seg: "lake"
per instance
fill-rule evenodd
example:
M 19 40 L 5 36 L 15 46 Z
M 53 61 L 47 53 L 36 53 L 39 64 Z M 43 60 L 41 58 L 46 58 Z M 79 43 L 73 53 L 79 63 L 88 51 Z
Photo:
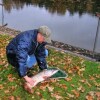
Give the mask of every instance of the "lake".
M 8 23 L 7 27 L 22 31 L 29 30 L 37 28 L 42 25 L 47 25 L 52 31 L 52 40 L 53 40 L 65 43 L 74 46 L 86 49 L 92 51 L 93 51 L 94 44 L 96 33 L 98 23 L 98 19 L 99 19 L 95 14 L 97 13 L 95 12 L 100 12 L 100 1 L 98 0 L 47 0 L 49 1 L 43 0 L 0 0 L 0 3 L 2 3 L 4 4 L 3 9 L 4 19 L 2 16 L 2 6 L 0 6 L 0 25 Z M 100 24 L 99 27 L 99 31 L 98 33 L 96 45 L 95 52 L 100 53 Z

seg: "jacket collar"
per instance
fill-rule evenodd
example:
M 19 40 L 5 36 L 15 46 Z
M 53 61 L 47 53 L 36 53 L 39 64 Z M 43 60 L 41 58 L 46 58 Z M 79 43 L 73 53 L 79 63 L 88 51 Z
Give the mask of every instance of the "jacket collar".
M 34 39 L 37 43 L 37 39 L 38 31 L 36 28 L 34 31 Z

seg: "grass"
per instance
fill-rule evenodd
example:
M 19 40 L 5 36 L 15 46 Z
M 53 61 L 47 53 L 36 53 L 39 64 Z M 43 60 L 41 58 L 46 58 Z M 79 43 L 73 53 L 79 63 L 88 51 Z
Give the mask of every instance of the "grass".
M 49 56 L 47 59 L 48 66 L 57 67 L 63 70 L 67 73 L 68 73 L 68 78 L 65 79 L 53 80 L 49 82 L 45 82 L 37 85 L 37 86 L 33 88 L 34 92 L 33 94 L 30 94 L 25 91 L 23 87 L 24 81 L 24 80 L 19 77 L 16 71 L 12 66 L 8 64 L 6 57 L 5 48 L 6 46 L 12 38 L 10 37 L 12 36 L 5 35 L 1 35 L 0 33 L 0 100 L 9 100 L 7 99 L 14 100 L 85 100 L 87 97 L 87 100 L 89 100 L 89 93 L 92 99 L 95 100 L 98 98 L 94 93 L 92 96 L 91 91 L 96 93 L 100 91 L 100 63 L 94 62 L 75 56 L 59 51 L 52 49 L 49 48 Z M 33 73 L 35 73 L 38 69 L 38 65 L 34 66 L 33 70 L 30 71 Z

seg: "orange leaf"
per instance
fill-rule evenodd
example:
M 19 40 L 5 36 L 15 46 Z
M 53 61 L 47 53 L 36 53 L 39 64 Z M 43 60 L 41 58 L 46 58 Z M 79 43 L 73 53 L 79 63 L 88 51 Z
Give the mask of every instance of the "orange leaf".
M 36 92 L 36 94 L 42 98 L 42 94 L 40 92 Z
M 20 97 L 16 97 L 16 100 L 21 100 Z
M 71 91 L 76 95 L 74 96 L 79 97 L 79 95 L 80 95 L 78 91 L 74 90 Z
M 73 80 L 72 79 L 71 77 L 68 77 L 64 80 L 69 81 Z
M 12 74 L 10 74 L 8 75 L 8 79 L 11 83 L 12 82 L 14 81 L 14 77 L 13 79 Z
M 75 87 L 75 85 L 73 84 L 70 85 L 73 87 Z
M 71 74 L 74 72 L 70 69 L 68 69 L 68 73 Z
M 4 88 L 2 84 L 0 84 L 0 89 L 3 89 Z
M 96 92 L 95 95 L 98 96 L 96 97 L 100 99 L 100 92 Z
M 10 100 L 15 100 L 14 96 L 11 96 L 7 99 Z
M 62 100 L 62 97 L 57 93 L 52 93 L 51 96 L 56 98 L 56 100 Z
M 42 82 L 40 86 L 41 91 L 42 90 L 45 90 L 47 86 L 48 87 L 49 86 L 48 82 Z
M 91 95 L 87 95 L 86 98 L 86 100 L 93 100 L 93 97 Z
M 96 79 L 92 76 L 90 76 L 89 78 L 90 80 L 94 80 Z

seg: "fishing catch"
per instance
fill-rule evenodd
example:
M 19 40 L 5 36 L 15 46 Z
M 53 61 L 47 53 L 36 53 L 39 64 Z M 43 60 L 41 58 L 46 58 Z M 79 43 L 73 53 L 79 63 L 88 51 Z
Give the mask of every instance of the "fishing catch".
M 26 90 L 31 93 L 32 93 L 32 88 L 38 84 L 38 83 L 43 81 L 49 78 L 53 75 L 58 72 L 58 69 L 48 69 L 50 70 L 46 69 L 41 72 L 33 76 L 32 78 L 34 82 L 33 86 L 32 84 L 31 86 L 27 81 L 24 86 L 25 90 Z

